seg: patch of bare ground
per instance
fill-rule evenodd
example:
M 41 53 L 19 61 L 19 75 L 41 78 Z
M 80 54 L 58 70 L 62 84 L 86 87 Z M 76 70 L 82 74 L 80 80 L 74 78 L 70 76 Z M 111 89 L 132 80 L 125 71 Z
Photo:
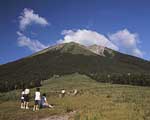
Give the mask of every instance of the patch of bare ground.
M 73 117 L 75 115 L 76 111 L 71 112 L 67 113 L 64 115 L 55 115 L 45 118 L 39 120 L 69 120 L 69 118 Z

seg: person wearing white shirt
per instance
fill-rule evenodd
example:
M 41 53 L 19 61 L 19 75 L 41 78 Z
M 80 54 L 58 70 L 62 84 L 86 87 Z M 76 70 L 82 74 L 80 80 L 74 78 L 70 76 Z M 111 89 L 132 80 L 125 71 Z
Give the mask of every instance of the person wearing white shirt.
M 30 91 L 27 87 L 24 92 L 24 105 L 25 109 L 29 109 L 29 95 Z
M 34 106 L 33 111 L 39 110 L 39 104 L 41 99 L 40 88 L 37 88 L 35 94 L 35 102 Z
M 64 97 L 66 93 L 65 89 L 62 89 L 61 92 L 61 97 Z

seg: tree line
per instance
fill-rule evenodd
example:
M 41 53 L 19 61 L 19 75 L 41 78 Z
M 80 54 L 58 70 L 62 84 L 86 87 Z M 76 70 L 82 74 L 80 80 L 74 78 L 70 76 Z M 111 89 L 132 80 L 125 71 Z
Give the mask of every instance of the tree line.
M 117 84 L 127 84 L 131 85 L 146 86 L 150 86 L 150 74 L 130 73 L 123 73 L 125 74 L 115 73 L 108 74 L 95 73 L 96 74 L 90 73 L 91 74 L 86 73 L 87 76 L 91 77 L 91 78 L 96 80 L 98 82 L 108 83 Z M 41 84 L 44 79 L 44 78 L 39 75 L 37 75 L 31 80 L 14 80 L 9 81 L 9 79 L 4 81 L 0 81 L 0 91 L 3 92 L 9 91 L 15 89 L 19 89 L 25 87 L 30 87 L 28 88 L 37 87 L 41 86 Z M 64 74 L 60 74 L 59 76 L 63 75 Z M 50 76 L 48 77 L 50 77 L 54 76 L 52 75 Z
M 131 85 L 146 86 L 150 86 L 150 74 L 146 74 L 134 73 L 130 74 L 132 73 L 126 73 L 122 74 L 118 73 L 106 74 L 95 73 L 97 74 L 90 74 L 90 77 L 94 79 L 99 82 L 109 83 L 116 84 L 127 84 Z

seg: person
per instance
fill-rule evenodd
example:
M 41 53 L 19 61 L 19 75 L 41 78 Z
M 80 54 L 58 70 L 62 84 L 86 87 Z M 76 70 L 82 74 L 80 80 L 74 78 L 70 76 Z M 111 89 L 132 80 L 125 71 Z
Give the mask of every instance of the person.
M 53 106 L 49 104 L 47 100 L 46 95 L 44 92 L 41 99 L 41 104 L 40 102 L 41 108 L 53 108 Z
M 64 97 L 66 93 L 65 89 L 62 89 L 60 95 L 59 94 L 60 98 L 63 98 Z
M 39 106 L 41 98 L 40 89 L 41 88 L 37 88 L 35 94 L 35 105 L 34 103 L 33 111 L 39 110 Z
M 24 103 L 24 91 L 25 89 L 23 87 L 21 94 L 21 109 L 24 109 L 25 108 Z
M 25 109 L 29 109 L 29 95 L 30 91 L 27 87 L 24 92 L 24 105 Z

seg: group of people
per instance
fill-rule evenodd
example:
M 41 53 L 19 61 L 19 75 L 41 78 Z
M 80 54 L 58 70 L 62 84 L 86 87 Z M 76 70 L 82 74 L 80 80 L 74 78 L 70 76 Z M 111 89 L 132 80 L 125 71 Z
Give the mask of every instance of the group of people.
M 46 95 L 44 92 L 41 97 L 40 88 L 36 88 L 36 91 L 34 97 L 34 104 L 33 111 L 39 110 L 39 108 L 47 108 L 45 107 L 53 108 L 53 106 L 49 104 L 48 103 L 46 96 Z M 30 91 L 27 87 L 26 89 L 23 89 L 21 93 L 21 109 L 29 109 L 29 95 Z
M 46 95 L 45 93 L 41 94 L 43 95 L 41 96 L 40 88 L 36 88 L 36 90 L 34 96 L 34 104 L 33 111 L 39 110 L 39 108 L 44 108 L 49 107 L 47 108 L 52 108 L 55 106 L 50 105 L 47 100 Z M 26 88 L 27 89 L 22 89 L 21 96 L 21 109 L 29 109 L 29 99 L 30 89 Z M 67 95 L 72 95 L 74 96 L 78 94 L 78 93 L 77 89 L 72 90 L 74 91 L 67 92 Z M 60 98 L 63 98 L 65 95 L 66 94 L 66 90 L 64 89 L 62 89 L 60 94 L 59 95 Z

